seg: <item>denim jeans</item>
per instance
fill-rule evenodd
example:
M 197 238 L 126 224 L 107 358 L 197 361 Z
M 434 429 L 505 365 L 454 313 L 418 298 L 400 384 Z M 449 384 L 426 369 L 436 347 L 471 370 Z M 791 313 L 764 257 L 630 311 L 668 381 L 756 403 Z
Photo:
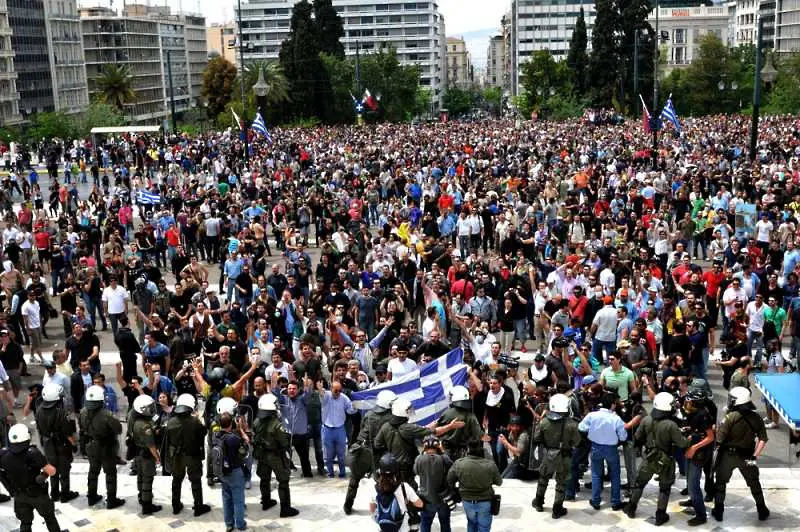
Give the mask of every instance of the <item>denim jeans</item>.
M 616 341 L 604 341 L 593 339 L 592 342 L 592 355 L 596 360 L 602 364 L 607 364 L 607 358 L 603 358 L 602 353 L 605 347 L 606 355 L 610 354 L 612 351 L 616 350 Z
M 451 512 L 447 505 L 443 503 L 439 503 L 437 504 L 426 504 L 422 511 L 420 513 L 421 520 L 420 525 L 420 532 L 430 532 L 434 517 L 438 514 L 439 523 L 441 532 L 451 532 L 450 519 Z
M 243 469 L 239 468 L 222 477 L 222 497 L 225 526 L 229 528 L 234 527 L 240 529 L 246 528 L 245 515 L 245 501 L 244 474 Z
M 86 311 L 92 324 L 93 329 L 96 329 L 96 318 L 95 311 L 99 314 L 104 330 L 107 325 L 106 318 L 103 312 L 103 307 L 100 300 L 87 296 L 83 298 L 86 307 Z
M 470 501 L 464 500 L 462 503 L 467 519 L 467 532 L 490 532 L 493 518 L 491 511 L 491 501 Z
M 698 464 L 689 459 L 687 469 L 687 486 L 690 498 L 697 517 L 705 519 L 707 516 L 703 493 L 701 489 L 701 476 L 703 472 L 703 468 L 702 464 Z
M 321 436 L 321 423 L 309 423 L 309 432 L 308 437 L 313 440 L 315 459 L 318 473 L 323 475 L 324 467 L 324 463 L 323 448 Z
M 756 349 L 755 357 L 753 359 L 753 367 L 760 367 L 764 346 L 764 337 L 763 332 L 759 333 L 752 331 L 749 328 L 747 331 L 748 353 L 752 354 L 754 346 Z
M 325 455 L 325 464 L 328 476 L 333 476 L 333 458 L 336 456 L 339 468 L 339 476 L 343 478 L 346 474 L 345 465 L 346 441 L 346 431 L 344 426 L 338 427 L 329 427 L 323 424 L 322 429 L 322 439 Z
M 621 471 L 618 447 L 615 445 L 604 445 L 592 443 L 591 460 L 592 484 L 592 494 L 591 503 L 599 505 L 601 502 L 601 494 L 603 486 L 603 464 L 607 464 L 609 473 L 611 478 L 611 506 L 621 504 L 621 487 L 620 477 Z

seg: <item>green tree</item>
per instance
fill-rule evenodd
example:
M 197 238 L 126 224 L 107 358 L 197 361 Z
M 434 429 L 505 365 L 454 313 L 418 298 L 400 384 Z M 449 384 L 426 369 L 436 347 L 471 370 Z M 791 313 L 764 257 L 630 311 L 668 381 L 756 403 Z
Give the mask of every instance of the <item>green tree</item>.
M 75 137 L 85 137 L 89 135 L 92 128 L 97 127 L 118 127 L 124 125 L 125 121 L 123 113 L 115 106 L 103 103 L 95 102 L 81 112 L 70 117 L 70 127 Z
M 797 89 L 800 84 L 800 52 L 794 52 L 785 56 L 782 56 L 780 62 L 776 62 L 775 66 L 778 71 L 778 76 L 771 91 L 766 92 L 766 99 L 767 103 L 764 107 L 765 114 L 796 114 L 800 113 L 800 93 Z
M 482 97 L 489 112 L 496 116 L 500 114 L 502 106 L 503 95 L 501 87 L 487 87 L 482 93 Z
M 419 117 L 428 116 L 431 111 L 431 104 L 433 100 L 433 91 L 428 88 L 418 87 L 416 95 L 416 98 L 414 114 Z
M 345 58 L 345 51 L 341 40 L 344 36 L 344 32 L 342 19 L 334 8 L 331 0 L 314 0 L 313 4 L 314 20 L 316 24 L 319 47 L 320 51 L 341 59 Z
M 452 87 L 445 92 L 443 99 L 443 108 L 447 110 L 450 116 L 456 118 L 470 111 L 473 104 L 473 96 L 471 92 L 456 87 Z
M 43 138 L 49 139 L 56 137 L 63 139 L 69 138 L 73 136 L 73 131 L 71 122 L 68 116 L 62 112 L 44 112 L 33 115 L 29 126 L 27 130 L 27 137 L 32 140 L 39 140 Z
M 259 68 L 263 73 L 264 80 L 270 88 L 266 98 L 266 108 L 261 110 L 263 116 L 268 122 L 273 123 L 281 116 L 283 105 L 291 101 L 289 81 L 286 77 L 280 64 L 274 61 L 255 61 L 245 66 L 245 85 L 246 103 L 248 109 L 256 109 L 259 104 L 258 99 L 253 90 L 253 86 L 258 82 Z M 234 100 L 241 100 L 241 95 L 234 90 Z
M 609 106 L 617 92 L 619 73 L 619 66 L 615 33 L 618 26 L 618 19 L 613 0 L 596 0 L 596 11 L 592 39 L 592 50 L 590 55 L 587 85 L 593 102 L 598 105 Z
M 522 83 L 528 98 L 529 104 L 534 108 L 540 107 L 550 96 L 555 94 L 568 95 L 572 91 L 569 80 L 570 74 L 566 63 L 556 61 L 549 50 L 542 50 L 534 52 L 526 62 L 521 65 L 520 71 Z
M 293 105 L 286 107 L 284 118 L 288 121 L 298 118 L 316 117 L 326 122 L 331 121 L 333 117 L 333 94 L 329 77 L 320 55 L 321 49 L 320 35 L 312 17 L 313 7 L 307 0 L 301 0 L 294 5 L 291 16 L 289 37 L 282 44 L 279 56 L 281 65 L 291 88 Z
M 586 25 L 584 15 L 584 8 L 581 7 L 579 16 L 577 20 L 571 37 L 569 49 L 566 61 L 571 73 L 572 83 L 574 90 L 577 95 L 581 96 L 585 93 L 586 85 L 586 78 L 589 61 L 587 50 L 588 42 Z
M 95 82 L 98 93 L 97 98 L 99 102 L 112 105 L 118 109 L 123 111 L 125 105 L 134 102 L 136 98 L 133 88 L 133 78 L 129 66 L 122 64 L 106 64 Z
M 650 0 L 618 0 L 617 7 L 618 11 L 616 32 L 619 37 L 617 43 L 618 74 L 621 79 L 621 93 L 617 96 L 623 111 L 630 111 L 635 109 L 638 96 L 634 88 L 638 89 L 639 94 L 652 94 L 653 80 L 655 34 L 647 20 L 648 16 L 652 10 Z M 635 44 L 637 32 L 639 34 L 638 57 L 638 73 L 639 81 L 638 88 L 634 82 L 634 64 L 637 48 Z
M 744 65 L 739 59 L 733 58 L 724 43 L 714 33 L 707 33 L 700 38 L 699 45 L 692 62 L 686 69 L 683 78 L 683 96 L 688 112 L 697 115 L 727 112 L 733 110 L 738 103 L 739 90 L 742 91 Z M 718 85 L 720 81 L 728 83 L 737 82 L 738 87 L 736 91 L 726 90 L 720 91 Z
M 227 104 L 231 101 L 237 77 L 237 71 L 235 66 L 229 61 L 223 57 L 219 56 L 209 60 L 203 75 L 203 81 L 201 94 L 207 103 L 209 117 L 216 117 L 224 110 Z

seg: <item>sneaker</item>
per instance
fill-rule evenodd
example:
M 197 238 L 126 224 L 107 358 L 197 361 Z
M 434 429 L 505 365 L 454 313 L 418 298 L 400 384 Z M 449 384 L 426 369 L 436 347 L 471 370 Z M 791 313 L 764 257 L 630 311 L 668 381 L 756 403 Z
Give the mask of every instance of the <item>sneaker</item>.
M 770 421 L 770 422 L 765 423 L 765 428 L 768 429 L 773 429 L 777 427 L 777 424 L 774 422 Z
M 520 351 L 523 353 L 527 353 L 527 347 L 523 344 L 521 347 Z

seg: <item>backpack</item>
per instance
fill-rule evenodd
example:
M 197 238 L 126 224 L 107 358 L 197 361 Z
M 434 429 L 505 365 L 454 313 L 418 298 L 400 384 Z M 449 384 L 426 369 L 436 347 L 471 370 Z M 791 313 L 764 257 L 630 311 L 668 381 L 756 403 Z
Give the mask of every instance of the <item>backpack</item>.
M 394 492 L 386 493 L 379 491 L 376 496 L 376 504 L 375 519 L 380 528 L 381 532 L 398 532 L 402 526 L 405 515 L 401 510 L 396 496 Z
M 211 458 L 211 470 L 213 477 L 220 479 L 224 476 L 233 472 L 225 452 L 224 443 L 226 432 L 220 431 L 215 433 L 212 439 Z

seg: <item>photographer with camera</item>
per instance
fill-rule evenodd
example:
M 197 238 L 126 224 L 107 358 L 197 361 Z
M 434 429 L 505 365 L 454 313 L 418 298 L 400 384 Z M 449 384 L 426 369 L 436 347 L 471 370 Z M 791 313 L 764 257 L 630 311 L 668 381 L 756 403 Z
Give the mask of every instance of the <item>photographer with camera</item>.
M 421 513 L 420 532 L 430 532 L 433 520 L 437 515 L 441 532 L 450 532 L 450 513 L 455 507 L 456 501 L 447 484 L 447 474 L 453 462 L 444 452 L 440 440 L 436 436 L 430 435 L 423 440 L 423 453 L 416 457 L 413 468 L 414 474 L 419 475 L 419 495 L 425 504 Z

